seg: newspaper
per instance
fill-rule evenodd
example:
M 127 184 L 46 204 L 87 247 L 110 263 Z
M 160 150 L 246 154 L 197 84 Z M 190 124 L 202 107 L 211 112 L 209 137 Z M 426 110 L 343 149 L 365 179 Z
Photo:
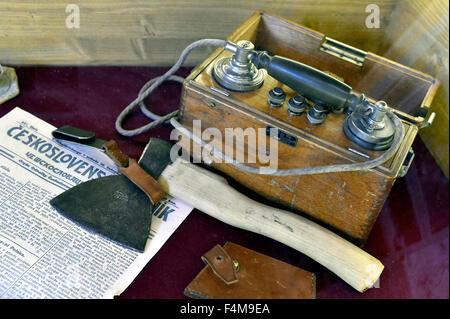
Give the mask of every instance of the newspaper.
M 81 153 L 57 143 L 50 137 L 54 127 L 19 108 L 16 108 L 0 119 L 0 298 L 111 298 L 123 292 L 189 214 L 193 208 L 179 200 L 168 196 L 154 208 L 151 229 L 144 253 L 126 248 L 93 233 L 87 231 L 62 216 L 50 206 L 49 200 L 71 187 L 90 179 L 116 173 L 116 166 L 99 152 Z

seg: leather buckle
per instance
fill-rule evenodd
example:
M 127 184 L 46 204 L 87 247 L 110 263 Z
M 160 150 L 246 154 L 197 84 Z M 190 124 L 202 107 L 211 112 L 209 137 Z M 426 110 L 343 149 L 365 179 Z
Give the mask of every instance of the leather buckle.
M 239 265 L 237 261 L 232 259 L 224 249 L 220 245 L 216 245 L 210 250 L 201 257 L 205 264 L 209 265 L 215 274 L 223 281 L 228 285 L 238 282 L 237 272 L 239 271 Z

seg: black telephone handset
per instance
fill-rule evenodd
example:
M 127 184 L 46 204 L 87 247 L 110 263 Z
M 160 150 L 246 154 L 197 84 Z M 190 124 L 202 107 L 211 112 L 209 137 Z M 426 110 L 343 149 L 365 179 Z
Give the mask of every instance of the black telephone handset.
M 262 83 L 260 70 L 265 69 L 269 75 L 288 86 L 301 96 L 306 98 L 314 103 L 308 112 L 308 120 L 313 119 L 315 115 L 322 115 L 322 121 L 310 121 L 311 124 L 322 124 L 325 113 L 329 111 L 338 112 L 348 111 L 349 115 L 344 122 L 343 129 L 347 138 L 364 148 L 372 150 L 386 150 L 391 146 L 395 133 L 395 126 L 391 117 L 387 114 L 390 110 L 386 103 L 382 101 L 372 103 L 362 94 L 357 93 L 348 85 L 324 72 L 305 64 L 280 56 L 272 56 L 264 51 L 255 51 L 252 42 L 244 40 L 236 44 L 228 43 L 225 49 L 233 52 L 234 56 L 221 59 L 216 64 L 213 74 L 215 80 L 224 87 L 235 91 L 245 91 L 258 89 Z
M 271 56 L 263 51 L 253 53 L 252 61 L 256 67 L 265 69 L 269 75 L 288 86 L 301 95 L 316 103 L 325 105 L 340 109 L 350 105 L 354 107 L 355 101 L 359 100 L 359 95 L 355 94 L 350 86 L 323 72 L 308 65 L 280 56 Z

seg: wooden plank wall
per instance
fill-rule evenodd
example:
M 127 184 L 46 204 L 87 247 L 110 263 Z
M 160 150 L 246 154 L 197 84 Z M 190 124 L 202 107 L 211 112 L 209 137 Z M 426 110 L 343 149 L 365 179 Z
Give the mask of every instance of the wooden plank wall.
M 382 55 L 440 78 L 442 83 L 433 106 L 438 115 L 433 126 L 421 132 L 421 136 L 448 177 L 448 5 L 445 0 L 385 0 L 381 1 L 365 0 L 265 0 L 261 1 L 193 0 L 180 1 L 170 0 L 117 0 L 113 1 L 99 0 L 17 0 L 0 2 L 0 63 L 13 66 L 26 65 L 172 65 L 186 46 L 195 40 L 203 38 L 225 38 L 256 10 L 263 9 L 321 32 L 331 37 L 359 48 Z M 80 29 L 67 29 L 65 22 L 67 17 L 66 6 L 71 3 L 78 5 L 80 12 Z M 366 6 L 373 3 L 380 7 L 380 28 L 367 28 L 364 23 L 367 17 Z M 195 50 L 186 61 L 186 65 L 194 65 L 202 61 L 212 49 Z
M 367 50 L 376 51 L 382 39 L 388 21 L 384 19 L 379 29 L 368 29 L 363 26 L 368 13 L 364 9 L 374 0 L 337 0 L 267 1 L 251 0 L 247 1 L 203 0 L 176 1 L 172 0 L 117 0 L 113 1 L 99 0 L 57 0 L 53 1 L 39 0 L 0 1 L 0 63 L 14 65 L 154 65 L 172 65 L 186 46 L 195 40 L 205 38 L 225 38 L 231 33 L 255 11 L 262 9 L 303 24 L 345 42 Z M 77 4 L 80 10 L 80 29 L 67 29 L 65 22 L 68 13 L 64 12 L 69 3 Z M 382 18 L 387 20 L 395 6 L 396 0 L 381 1 L 380 8 Z M 197 64 L 207 56 L 203 50 L 194 51 L 186 63 L 192 65 Z
M 445 175 L 449 178 L 449 4 L 447 0 L 414 0 L 412 1 L 400 1 L 394 10 L 382 44 L 379 50 L 379 54 L 429 74 L 438 78 L 441 83 L 431 107 L 432 111 L 436 112 L 436 118 L 432 126 L 421 130 L 420 136 L 442 169 Z

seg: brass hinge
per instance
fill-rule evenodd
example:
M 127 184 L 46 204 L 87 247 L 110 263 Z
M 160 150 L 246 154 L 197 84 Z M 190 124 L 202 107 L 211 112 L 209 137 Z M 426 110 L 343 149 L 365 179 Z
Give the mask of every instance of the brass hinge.
M 366 58 L 367 52 L 360 50 L 338 41 L 328 37 L 324 37 L 320 49 L 321 51 L 326 52 L 332 55 L 357 65 L 362 66 Z

